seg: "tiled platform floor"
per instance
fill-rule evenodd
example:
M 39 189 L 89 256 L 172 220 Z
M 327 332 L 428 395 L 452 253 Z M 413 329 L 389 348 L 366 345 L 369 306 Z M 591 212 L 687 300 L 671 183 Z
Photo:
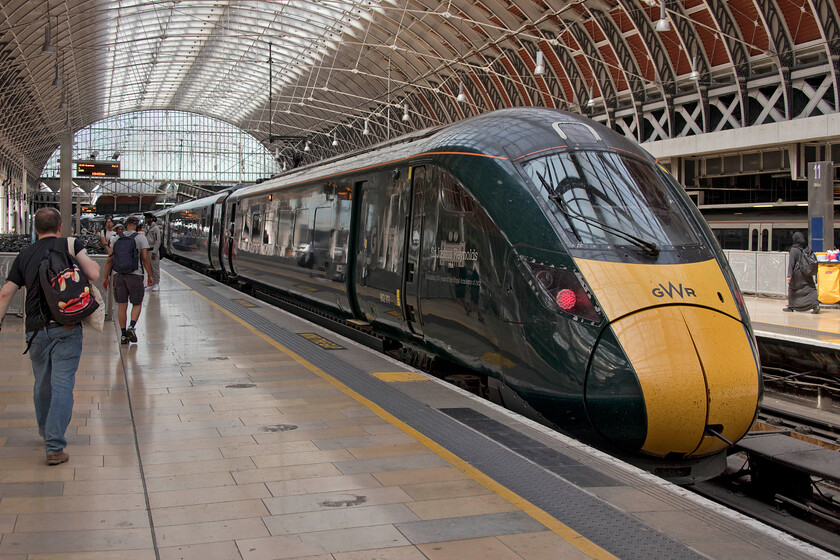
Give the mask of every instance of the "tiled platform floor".
M 120 347 L 115 331 L 85 332 L 85 348 L 76 383 L 74 416 L 68 436 L 71 462 L 47 468 L 35 423 L 31 395 L 31 366 L 23 351 L 21 320 L 9 316 L 0 335 L 0 504 L 0 560 L 107 559 L 145 560 L 162 559 L 247 559 L 304 558 L 308 560 L 520 559 L 585 558 L 583 553 L 323 379 L 167 276 L 161 292 L 148 295 L 138 330 L 139 343 Z M 437 542 L 455 525 L 462 536 Z
M 840 305 L 821 305 L 821 313 L 815 315 L 808 312 L 782 312 L 787 303 L 785 299 L 769 297 L 746 296 L 745 300 L 751 319 L 756 324 L 756 330 L 760 330 L 762 323 L 820 331 L 836 335 L 834 342 L 840 343 Z
M 139 343 L 121 347 L 115 330 L 85 333 L 85 351 L 77 376 L 75 413 L 69 433 L 71 462 L 47 468 L 35 425 L 31 394 L 31 371 L 19 318 L 7 317 L 0 341 L 0 560 L 220 560 L 541 560 L 615 557 L 517 496 L 458 460 L 448 461 L 439 449 L 375 412 L 376 407 L 343 390 L 324 373 L 236 319 L 166 273 L 160 293 L 149 294 L 138 328 Z M 644 525 L 643 530 L 668 534 L 687 547 L 675 550 L 722 558 L 770 557 L 781 558 L 827 557 L 723 515 L 658 480 L 642 479 L 574 444 L 564 451 L 588 466 L 598 464 L 614 483 L 585 490 Z M 403 393 L 439 399 L 429 407 L 464 406 L 463 396 L 405 374 L 399 366 L 361 350 L 347 350 L 359 369 L 405 387 Z M 529 435 L 547 445 L 564 445 L 537 430 Z M 276 320 L 282 313 L 263 307 L 255 311 Z M 245 297 L 232 292 L 223 296 L 236 301 Z

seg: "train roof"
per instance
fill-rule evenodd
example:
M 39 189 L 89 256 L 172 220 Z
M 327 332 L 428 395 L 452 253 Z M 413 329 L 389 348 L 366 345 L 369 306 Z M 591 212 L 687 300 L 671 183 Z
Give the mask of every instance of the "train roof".
M 422 130 L 354 152 L 318 162 L 286 172 L 271 180 L 235 191 L 232 198 L 252 196 L 305 182 L 335 177 L 362 169 L 397 162 L 423 154 L 479 154 L 507 160 L 515 160 L 556 148 L 577 149 L 614 149 L 646 159 L 653 159 L 640 146 L 608 128 L 582 115 L 555 109 L 531 107 L 504 109 L 483 114 L 448 125 Z

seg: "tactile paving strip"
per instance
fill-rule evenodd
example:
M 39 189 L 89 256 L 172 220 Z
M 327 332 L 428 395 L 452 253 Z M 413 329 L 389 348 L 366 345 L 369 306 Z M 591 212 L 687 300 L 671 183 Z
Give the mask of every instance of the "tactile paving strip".
M 820 338 L 835 338 L 840 337 L 840 333 L 837 333 L 799 327 L 758 322 L 753 321 L 752 325 L 755 330 L 760 330 L 774 332 L 781 334 L 796 335 L 806 336 Z
M 448 415 L 422 404 L 390 385 L 343 361 L 333 353 L 323 350 L 297 335 L 277 325 L 246 307 L 197 282 L 175 267 L 168 267 L 168 272 L 200 294 L 235 315 L 322 370 L 456 455 L 504 486 L 543 510 L 602 548 L 623 559 L 647 560 L 651 558 L 685 560 L 706 558 L 685 545 L 627 515 L 479 432 L 468 428 Z

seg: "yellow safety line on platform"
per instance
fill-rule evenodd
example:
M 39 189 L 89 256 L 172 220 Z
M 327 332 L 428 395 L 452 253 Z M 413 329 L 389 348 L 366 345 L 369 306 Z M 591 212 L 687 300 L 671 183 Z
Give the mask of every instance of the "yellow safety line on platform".
M 412 372 L 380 372 L 376 373 L 372 373 L 373 376 L 385 382 L 405 382 L 424 381 L 428 381 L 428 378 L 424 375 Z
M 599 560 L 618 560 L 618 558 L 564 524 L 548 513 L 517 494 L 474 467 L 436 442 L 392 415 L 378 405 L 345 385 L 319 368 L 258 330 L 254 327 L 170 274 L 174 279 L 261 338 L 349 396 L 372 411 L 383 419 L 409 435 L 476 481 L 498 495 L 505 499 L 591 558 Z

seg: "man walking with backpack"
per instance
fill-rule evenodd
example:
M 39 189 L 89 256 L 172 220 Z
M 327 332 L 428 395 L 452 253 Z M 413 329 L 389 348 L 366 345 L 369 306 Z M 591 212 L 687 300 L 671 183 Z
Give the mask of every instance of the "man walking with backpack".
M 146 235 L 149 245 L 149 250 L 153 280 L 152 291 L 158 291 L 160 280 L 160 261 L 161 253 L 160 249 L 162 240 L 160 227 L 156 224 L 157 218 L 151 213 L 144 213 L 146 228 Z
M 125 220 L 126 232 L 121 234 L 113 241 L 105 267 L 105 278 L 102 285 L 107 289 L 109 285 L 110 275 L 113 269 L 114 298 L 118 305 L 118 319 L 121 330 L 121 345 L 137 341 L 135 327 L 141 313 L 144 293 L 143 269 L 147 274 L 147 285 L 152 286 L 154 281 L 150 261 L 148 240 L 143 234 L 136 231 L 139 220 L 132 216 Z M 126 325 L 129 300 L 132 305 L 130 324 Z
M 33 395 L 38 429 L 45 442 L 46 460 L 47 465 L 56 465 L 69 461 L 69 454 L 64 451 L 67 444 L 65 433 L 72 415 L 75 374 L 79 364 L 82 350 L 82 328 L 80 323 L 61 324 L 50 309 L 42 285 L 42 264 L 50 259 L 50 254 L 62 251 L 69 253 L 67 240 L 61 239 L 61 214 L 53 208 L 44 208 L 37 211 L 34 218 L 34 226 L 39 240 L 20 252 L 10 268 L 6 283 L 0 291 L 0 328 L 12 298 L 20 287 L 26 286 L 26 335 L 30 345 L 28 349 L 35 379 Z M 76 239 L 73 245 L 74 260 L 65 255 L 71 267 L 67 273 L 56 280 L 56 286 L 66 287 L 80 284 L 79 280 L 96 281 L 100 273 L 99 265 L 86 254 L 84 243 Z M 83 305 L 83 296 L 78 296 L 65 308 Z

